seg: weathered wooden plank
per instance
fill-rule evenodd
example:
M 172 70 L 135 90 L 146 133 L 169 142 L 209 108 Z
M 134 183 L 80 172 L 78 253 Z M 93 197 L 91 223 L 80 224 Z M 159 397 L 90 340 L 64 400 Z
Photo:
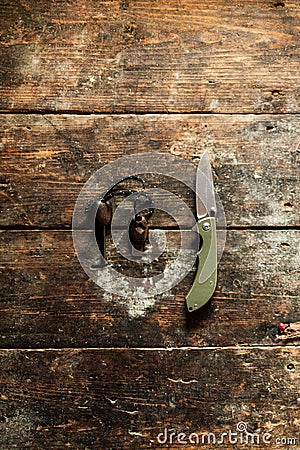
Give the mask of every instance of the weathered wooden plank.
M 85 350 L 1 351 L 1 438 L 2 448 L 60 449 L 67 447 L 79 449 L 115 449 L 174 448 L 178 446 L 178 433 L 185 433 L 187 441 L 185 448 L 196 448 L 195 433 L 199 439 L 199 444 L 208 449 L 218 448 L 231 449 L 237 435 L 223 435 L 223 444 L 221 440 L 222 433 L 238 433 L 238 441 L 234 446 L 238 448 L 263 448 L 267 444 L 273 448 L 287 448 L 287 438 L 292 439 L 290 448 L 296 448 L 299 440 L 297 414 L 299 390 L 299 352 L 297 348 L 275 349 L 232 349 L 175 349 L 171 351 L 132 349 Z M 246 433 L 242 429 L 242 424 L 247 428 L 249 441 L 246 446 Z M 164 444 L 164 429 L 168 430 L 168 441 Z
M 67 1 L 46 0 L 17 2 L 13 0 L 3 0 L 0 15 L 1 85 L 0 94 L 2 110 L 28 110 L 126 112 L 248 112 L 299 112 L 299 33 L 300 9 L 298 0 L 275 1 L 250 0 L 246 2 L 219 0 L 199 0 L 129 1 L 110 1 L 80 0 L 74 4 Z
M 214 170 L 215 185 L 224 206 L 228 224 L 234 226 L 291 226 L 300 224 L 299 185 L 299 161 L 300 155 L 297 151 L 300 133 L 300 118 L 295 115 L 262 116 L 250 115 L 184 115 L 108 116 L 28 115 L 24 116 L 8 115 L 0 116 L 1 138 L 1 199 L 2 205 L 1 226 L 70 227 L 75 201 L 84 183 L 92 173 L 106 163 L 124 155 L 148 151 L 176 154 L 196 164 L 204 150 L 208 150 Z M 152 178 L 149 186 L 157 186 L 178 194 L 193 209 L 195 199 L 182 185 L 174 183 L 170 179 Z M 170 218 L 157 215 L 152 218 L 154 226 L 170 226 Z
M 2 286 L 0 324 L 1 347 L 27 348 L 32 347 L 166 347 L 187 346 L 272 345 L 276 344 L 278 322 L 299 322 L 299 231 L 228 231 L 226 248 L 219 267 L 218 287 L 211 302 L 197 313 L 188 315 L 185 310 L 185 298 L 193 279 L 193 272 L 170 291 L 154 298 L 139 300 L 108 294 L 90 280 L 83 271 L 75 255 L 70 231 L 31 231 L 1 232 L 1 251 L 3 260 L 1 270 Z M 152 276 L 163 271 L 166 262 L 175 258 L 179 240 L 179 232 L 169 231 L 167 235 L 168 246 L 165 253 L 156 264 L 136 267 L 133 263 L 127 263 L 125 272 L 131 276 Z M 110 245 L 108 249 L 108 257 L 119 272 L 120 258 Z M 298 344 L 297 338 L 288 343 Z

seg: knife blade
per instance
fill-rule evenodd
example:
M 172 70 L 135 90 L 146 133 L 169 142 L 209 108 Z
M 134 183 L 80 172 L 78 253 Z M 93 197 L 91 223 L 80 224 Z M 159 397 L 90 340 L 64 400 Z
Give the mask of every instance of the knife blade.
M 198 220 L 208 215 L 211 216 L 216 216 L 216 203 L 211 166 L 207 149 L 203 154 L 200 160 L 197 171 L 196 184 L 196 206 L 197 216 Z
M 197 310 L 207 303 L 212 296 L 216 287 L 217 279 L 217 249 L 216 226 L 216 204 L 212 173 L 208 152 L 206 150 L 201 158 L 198 166 L 196 180 L 196 196 L 197 226 L 197 231 L 201 237 L 202 244 L 198 254 L 198 266 L 193 284 L 186 298 L 187 311 L 192 312 Z

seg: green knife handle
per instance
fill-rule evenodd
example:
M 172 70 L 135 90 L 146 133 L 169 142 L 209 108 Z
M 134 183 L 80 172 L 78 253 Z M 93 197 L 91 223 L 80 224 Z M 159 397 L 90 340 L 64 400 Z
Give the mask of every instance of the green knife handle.
M 197 310 L 207 303 L 210 298 L 211 298 L 216 287 L 217 279 L 217 251 L 216 228 L 216 222 L 214 217 L 208 217 L 197 222 L 197 230 L 202 238 L 202 246 L 198 254 L 198 265 L 196 275 L 192 286 L 186 298 L 187 309 L 190 312 Z

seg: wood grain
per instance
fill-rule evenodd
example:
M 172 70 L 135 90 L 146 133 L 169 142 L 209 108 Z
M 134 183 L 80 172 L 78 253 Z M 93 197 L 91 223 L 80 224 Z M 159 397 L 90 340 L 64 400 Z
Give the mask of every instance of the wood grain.
M 208 150 L 213 168 L 215 185 L 225 210 L 228 226 L 300 226 L 299 185 L 299 169 L 300 155 L 297 151 L 300 133 L 300 118 L 295 115 L 246 115 L 147 115 L 143 116 L 129 115 L 124 116 L 14 115 L 0 116 L 1 150 L 0 156 L 2 172 L 0 191 L 2 212 L 0 220 L 3 227 L 70 227 L 75 203 L 83 184 L 99 167 L 120 157 L 141 152 L 163 152 L 177 155 L 197 165 L 202 152 Z M 183 199 L 194 212 L 195 199 L 191 192 L 171 179 L 151 177 L 148 185 L 169 190 Z M 156 214 L 152 221 L 154 226 L 172 226 L 168 216 Z
M 282 445 L 276 444 L 276 439 L 291 438 L 298 439 L 297 418 L 297 398 L 299 394 L 299 352 L 296 348 L 228 349 L 181 349 L 165 350 L 119 349 L 46 350 L 40 351 L 21 350 L 1 351 L 1 431 L 2 449 L 26 446 L 37 450 L 70 448 L 77 449 L 118 449 L 175 448 L 179 445 L 177 440 L 173 440 L 173 444 L 160 445 L 156 436 L 167 428 L 169 433 L 196 433 L 200 438 L 200 446 L 204 435 L 204 449 L 216 449 L 216 444 L 208 444 L 206 433 L 214 433 L 219 441 L 222 432 L 237 432 L 237 423 L 244 422 L 249 433 L 256 433 L 260 440 L 260 447 L 255 443 L 249 448 L 263 448 L 262 436 L 266 432 L 273 448 L 287 448 L 286 444 Z M 226 438 L 221 448 L 231 449 L 233 444 Z M 183 448 L 194 449 L 195 445 L 188 444 Z M 245 444 L 238 443 L 234 447 L 245 448 Z M 241 435 L 245 443 L 245 432 Z
M 0 446 L 2 450 L 23 449 L 41 450 L 70 448 L 75 450 L 179 448 L 178 437 L 161 446 L 156 438 L 159 433 L 197 433 L 202 448 L 232 450 L 233 443 L 207 443 L 207 433 L 237 432 L 237 423 L 244 422 L 249 432 L 259 435 L 260 444 L 233 444 L 237 448 L 265 448 L 261 441 L 263 433 L 269 433 L 270 449 L 299 447 L 299 330 L 299 228 L 300 224 L 299 149 L 300 132 L 299 105 L 299 38 L 300 6 L 298 0 L 161 0 L 77 0 L 3 0 L 0 9 L 0 250 L 1 254 L 0 339 Z M 87 277 L 76 258 L 70 228 L 76 198 L 87 179 L 99 168 L 123 156 L 145 152 L 178 154 L 196 166 L 203 151 L 209 150 L 216 188 L 224 206 L 229 227 L 225 251 L 219 267 L 218 286 L 211 302 L 194 315 L 187 314 L 183 303 L 194 277 L 193 271 L 172 290 L 153 298 L 139 301 L 106 293 Z M 167 251 L 149 267 L 130 263 L 119 257 L 108 238 L 108 260 L 124 274 L 142 276 L 159 273 L 176 256 L 180 235 L 166 214 L 154 214 L 151 228 L 167 229 Z M 179 183 L 155 175 L 148 177 L 149 184 L 175 192 L 194 211 L 194 195 Z M 283 332 L 279 333 L 278 322 L 291 325 Z M 189 442 L 184 448 L 196 448 Z
M 75 255 L 71 233 L 66 231 L 28 231 L 0 232 L 3 258 L 1 270 L 2 286 L 0 324 L 1 345 L 18 348 L 37 347 L 153 347 L 246 345 L 277 345 L 278 322 L 299 322 L 299 231 L 228 231 L 225 252 L 219 266 L 218 286 L 211 302 L 197 313 L 189 314 L 185 312 L 185 297 L 193 281 L 192 272 L 180 283 L 172 289 L 154 298 L 136 300 L 106 293 L 86 276 Z M 121 273 L 120 263 L 127 275 L 143 277 L 161 273 L 166 264 L 176 258 L 180 232 L 167 231 L 168 248 L 156 264 L 141 266 L 122 261 L 111 245 L 108 249 L 108 259 Z M 299 345 L 299 340 L 293 339 L 289 344 Z
M 7 111 L 146 112 L 284 113 L 299 113 L 299 31 L 300 9 L 298 0 L 275 1 L 255 0 L 239 1 L 209 0 L 119 1 L 80 0 L 74 4 L 67 1 L 26 0 L 21 2 L 3 0 L 0 15 L 1 87 L 0 91 L 1 109 Z

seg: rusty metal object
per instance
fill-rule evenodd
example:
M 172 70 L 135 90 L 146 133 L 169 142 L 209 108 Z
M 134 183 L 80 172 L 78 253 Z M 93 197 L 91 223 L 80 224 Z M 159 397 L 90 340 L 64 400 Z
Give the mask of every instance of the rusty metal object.
M 111 222 L 112 217 L 113 213 L 113 203 L 114 205 L 113 199 L 105 201 L 100 199 L 98 206 L 96 214 L 95 227 L 95 233 L 98 246 L 100 251 L 104 258 L 106 258 L 105 244 L 106 228 Z
M 133 208 L 135 213 L 135 217 L 131 222 L 129 229 L 130 239 L 135 249 L 140 251 L 144 251 L 148 236 L 148 222 L 153 213 L 152 200 L 150 196 L 145 191 L 145 182 L 140 176 L 130 176 L 121 178 L 108 190 L 94 201 L 88 204 L 85 211 L 92 214 L 96 211 L 95 224 L 95 231 L 97 243 L 100 251 L 105 261 L 105 246 L 106 228 L 111 225 L 112 218 L 116 205 L 115 199 L 119 196 L 124 197 L 128 196 L 134 193 L 138 194 L 133 203 Z M 140 190 L 124 188 L 119 189 L 118 186 L 125 181 L 135 181 L 141 184 Z M 141 210 L 144 212 L 137 212 Z
M 149 229 L 149 224 L 147 216 L 144 214 L 137 214 L 130 224 L 129 229 L 129 234 L 131 242 L 135 249 L 141 251 L 145 251 L 145 246 L 148 241 Z
M 112 216 L 112 205 L 110 201 L 100 201 L 99 204 L 96 215 L 96 219 L 99 226 L 107 226 L 111 222 Z

